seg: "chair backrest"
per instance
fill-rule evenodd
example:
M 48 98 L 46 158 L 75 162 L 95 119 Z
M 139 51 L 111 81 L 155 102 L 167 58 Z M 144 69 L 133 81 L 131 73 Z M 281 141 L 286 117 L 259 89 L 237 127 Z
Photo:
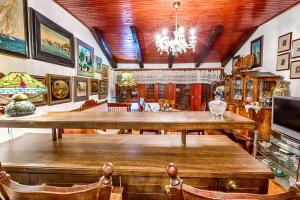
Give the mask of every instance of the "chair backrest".
M 43 186 L 32 186 L 22 185 L 13 181 L 10 175 L 3 171 L 0 172 L 0 195 L 1 193 L 4 200 L 109 200 L 112 189 L 112 178 L 111 176 L 114 170 L 114 166 L 109 162 L 102 167 L 103 175 L 98 182 L 87 185 L 70 187 L 65 187 Z
M 130 112 L 130 106 L 131 106 L 130 104 L 116 103 L 108 103 L 108 112 Z
M 300 184 L 295 184 L 295 186 L 291 188 L 288 192 L 282 194 L 274 195 L 262 195 L 258 194 L 240 193 L 228 193 L 213 191 L 204 190 L 200 189 L 184 184 L 182 180 L 178 176 L 178 169 L 176 165 L 170 162 L 167 167 L 167 172 L 170 177 L 170 185 L 166 186 L 166 191 L 172 195 L 172 200 L 239 200 L 247 200 L 245 199 L 252 200 L 300 200 Z

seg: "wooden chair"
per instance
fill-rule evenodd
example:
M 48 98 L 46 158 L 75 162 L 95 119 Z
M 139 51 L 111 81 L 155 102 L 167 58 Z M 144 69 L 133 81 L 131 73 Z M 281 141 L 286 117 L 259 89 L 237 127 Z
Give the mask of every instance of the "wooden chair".
M 274 195 L 262 195 L 258 194 L 240 193 L 228 193 L 198 189 L 188 185 L 183 184 L 183 182 L 178 176 L 178 169 L 175 164 L 171 163 L 167 166 L 166 170 L 170 178 L 170 185 L 166 186 L 166 192 L 172 195 L 172 200 L 239 200 L 247 200 L 245 199 L 252 200 L 300 200 L 300 183 L 298 183 L 287 192 L 282 194 Z
M 108 103 L 108 112 L 130 112 L 130 110 L 131 104 L 117 103 Z
M 98 182 L 87 185 L 80 186 L 66 187 L 42 186 L 44 185 L 36 186 L 32 186 L 22 185 L 12 180 L 10 175 L 3 171 L 0 172 L 0 199 L 7 200 L 109 200 L 112 189 L 112 178 L 111 176 L 114 170 L 114 166 L 109 162 L 102 167 L 103 175 Z

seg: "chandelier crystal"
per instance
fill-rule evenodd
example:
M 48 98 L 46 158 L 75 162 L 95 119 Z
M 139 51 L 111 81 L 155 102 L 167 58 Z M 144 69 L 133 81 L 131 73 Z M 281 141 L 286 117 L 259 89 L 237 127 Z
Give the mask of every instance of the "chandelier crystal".
M 166 28 L 162 29 L 159 33 L 157 33 L 155 37 L 156 47 L 158 48 L 158 52 L 161 54 L 165 53 L 170 54 L 170 53 L 175 56 L 179 54 L 186 53 L 188 49 L 192 49 L 193 52 L 195 52 L 196 43 L 197 43 L 196 29 L 194 28 L 189 29 L 188 42 L 187 44 L 185 33 L 185 29 L 183 26 L 179 26 L 178 23 L 178 10 L 180 6 L 180 2 L 174 2 L 173 5 L 176 11 L 176 19 L 175 30 L 173 33 L 173 38 L 170 39 L 168 29 Z

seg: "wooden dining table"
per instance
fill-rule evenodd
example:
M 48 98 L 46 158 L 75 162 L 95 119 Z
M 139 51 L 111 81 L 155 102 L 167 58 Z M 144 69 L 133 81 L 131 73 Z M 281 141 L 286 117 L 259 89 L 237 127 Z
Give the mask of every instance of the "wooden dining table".
M 182 134 L 182 144 L 186 146 L 186 136 L 187 130 L 211 130 L 234 129 L 244 129 L 251 130 L 255 128 L 255 123 L 254 121 L 231 112 L 225 112 L 223 117 L 218 119 L 214 118 L 210 112 L 198 111 L 200 112 L 48 112 L 43 114 L 12 118 L 8 117 L 2 117 L 0 120 L 0 127 L 17 128 L 48 128 L 52 129 L 52 140 L 55 141 L 62 138 L 61 129 L 65 128 L 76 129 L 148 129 L 157 130 L 172 129 L 181 130 Z

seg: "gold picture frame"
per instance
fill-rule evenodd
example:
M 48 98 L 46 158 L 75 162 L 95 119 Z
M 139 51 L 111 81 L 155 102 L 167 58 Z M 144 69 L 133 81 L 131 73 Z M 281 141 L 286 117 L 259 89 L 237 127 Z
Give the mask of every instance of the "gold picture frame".
M 48 105 L 62 104 L 63 103 L 72 102 L 73 93 L 72 86 L 72 77 L 70 76 L 59 75 L 53 74 L 47 74 L 46 77 L 47 77 L 48 91 Z

